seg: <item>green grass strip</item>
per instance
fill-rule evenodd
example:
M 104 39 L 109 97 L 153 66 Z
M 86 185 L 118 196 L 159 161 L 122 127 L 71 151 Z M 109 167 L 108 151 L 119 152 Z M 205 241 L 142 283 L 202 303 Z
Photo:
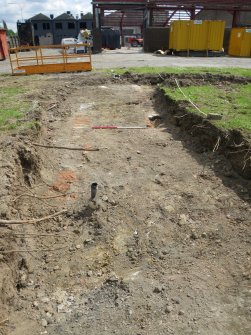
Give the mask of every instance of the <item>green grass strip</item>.
M 212 74 L 233 75 L 238 76 L 251 77 L 251 69 L 241 68 L 225 68 L 203 67 L 130 67 L 128 68 L 119 68 L 104 70 L 106 72 L 112 72 L 118 74 L 122 74 L 128 71 L 133 73 L 142 74 L 157 74 L 161 73 L 176 74 L 205 74 L 207 73 Z
M 26 92 L 25 88 L 21 88 L 9 86 L 7 87 L 0 87 L 0 130 L 5 130 L 16 129 L 19 124 L 18 120 L 24 116 L 24 113 L 28 106 L 27 102 L 23 101 L 22 94 Z
M 181 87 L 184 94 L 188 97 L 198 106 L 200 110 L 206 114 L 211 113 L 215 113 L 223 115 L 222 120 L 212 121 L 213 122 L 220 127 L 226 129 L 241 129 L 247 131 L 251 131 L 251 84 L 242 85 L 232 84 L 228 86 L 216 86 L 210 85 Z M 177 88 L 168 88 L 164 87 L 165 94 L 169 96 L 172 99 L 178 102 L 185 102 L 186 108 L 193 113 L 198 113 L 198 111 L 188 102 Z

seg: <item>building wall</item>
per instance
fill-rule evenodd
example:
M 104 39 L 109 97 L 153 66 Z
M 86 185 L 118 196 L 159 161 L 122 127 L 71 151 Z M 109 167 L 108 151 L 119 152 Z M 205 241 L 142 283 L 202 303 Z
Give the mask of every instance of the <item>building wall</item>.
M 19 22 L 17 24 L 17 30 L 20 43 L 21 46 L 26 45 L 34 45 L 34 30 L 31 22 L 27 22 L 23 23 Z
M 83 20 L 79 20 L 78 22 L 79 28 L 79 30 L 83 28 L 81 28 L 81 23 L 85 23 L 86 27 L 86 29 L 91 30 L 93 29 L 92 19 L 87 19 Z
M 251 24 L 251 12 L 240 12 L 238 19 L 237 17 L 237 22 L 239 26 L 249 26 L 250 28 Z
M 39 37 L 39 45 L 43 46 L 44 45 L 52 45 L 53 43 L 53 37 L 52 33 L 46 33 L 46 35 L 43 35 Z
M 196 15 L 196 19 L 201 20 L 222 20 L 226 22 L 225 24 L 225 28 L 231 28 L 232 26 L 233 15 L 230 13 L 226 11 L 208 10 L 203 10 L 198 14 Z
M 38 45 L 40 37 L 47 37 L 45 36 L 49 33 L 51 33 L 52 26 L 52 22 L 49 20 L 45 20 L 43 21 L 31 21 L 33 25 L 34 30 L 34 36 L 35 44 Z
M 58 20 L 52 19 L 54 20 L 36 21 L 32 20 L 32 24 L 34 28 L 34 36 L 35 44 L 45 45 L 48 41 L 48 44 L 60 44 L 62 39 L 69 37 L 77 38 L 78 35 L 81 29 L 85 29 L 83 28 L 86 27 L 86 29 L 92 30 L 92 19 L 82 20 L 78 20 L 74 19 L 70 20 Z M 74 28 L 70 29 L 69 24 L 74 24 Z M 58 25 L 56 25 L 61 23 L 62 27 L 59 29 Z M 52 34 L 52 40 L 50 37 Z M 49 28 L 48 26 L 49 23 Z
M 132 27 L 127 26 L 129 27 L 124 27 L 123 29 L 123 33 L 124 35 L 128 35 L 141 34 L 141 28 L 136 26 L 130 26 Z M 116 29 L 120 30 L 121 29 L 117 27 L 115 28 L 114 26 L 114 29 Z
M 233 14 L 229 12 L 225 11 L 209 10 L 203 10 L 198 14 L 196 15 L 196 19 L 207 20 L 224 20 L 226 23 L 225 27 L 228 28 L 232 28 L 232 26 Z M 237 26 L 251 26 L 251 12 L 240 12 L 237 16 Z
M 53 23 L 53 27 L 54 31 L 53 32 L 54 40 L 54 44 L 60 44 L 62 39 L 65 38 L 70 37 L 77 38 L 78 32 L 79 34 L 78 25 L 76 21 L 77 20 L 69 20 L 65 21 L 59 20 L 54 20 Z M 62 29 L 58 29 L 56 25 L 60 23 L 62 24 Z M 74 24 L 74 28 L 70 29 L 69 26 L 70 25 Z
M 85 29 L 92 30 L 92 21 L 91 19 L 89 20 L 69 20 L 65 21 L 61 20 L 54 20 L 53 23 L 53 28 L 54 44 L 60 44 L 62 39 L 63 38 L 70 37 L 77 38 L 80 31 L 80 30 Z M 70 23 L 74 23 L 75 27 L 74 29 L 70 29 L 68 24 Z M 58 29 L 57 27 L 57 23 L 62 23 L 62 29 Z

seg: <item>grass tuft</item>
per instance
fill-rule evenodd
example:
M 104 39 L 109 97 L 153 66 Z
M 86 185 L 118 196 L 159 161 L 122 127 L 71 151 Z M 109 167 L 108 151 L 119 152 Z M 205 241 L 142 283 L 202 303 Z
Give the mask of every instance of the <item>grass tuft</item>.
M 130 68 L 113 69 L 105 70 L 105 71 L 114 73 L 118 74 L 122 74 L 129 71 L 130 72 L 140 74 L 157 74 L 161 73 L 176 74 L 207 74 L 205 73 L 214 74 L 231 75 L 249 77 L 251 76 L 251 69 L 243 68 L 224 68 L 202 67 L 132 67 Z
M 11 86 L 6 87 L 1 87 L 0 90 L 0 130 L 10 130 L 15 129 L 21 124 L 20 120 L 23 116 L 28 107 L 28 103 L 23 100 L 22 97 L 26 90 L 23 88 Z
M 223 115 L 223 120 L 211 121 L 220 127 L 226 129 L 239 129 L 247 131 L 251 131 L 251 84 L 243 85 L 232 84 L 227 87 L 223 86 L 214 86 L 210 85 L 200 86 L 195 86 L 181 87 L 184 94 L 188 97 L 198 106 L 200 110 L 206 114 L 211 113 L 215 113 Z M 167 95 L 177 102 L 184 102 L 185 99 L 181 92 L 176 88 L 166 88 L 165 86 L 164 90 Z M 193 113 L 199 113 L 190 103 L 186 101 L 186 108 Z

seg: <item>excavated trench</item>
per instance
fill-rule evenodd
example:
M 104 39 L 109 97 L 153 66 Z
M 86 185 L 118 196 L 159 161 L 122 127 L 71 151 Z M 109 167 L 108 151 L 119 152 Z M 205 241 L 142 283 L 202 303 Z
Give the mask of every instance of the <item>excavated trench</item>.
M 189 112 L 187 108 L 183 107 L 166 95 L 162 89 L 158 89 L 156 93 L 156 104 L 161 111 L 161 115 L 166 125 L 171 123 L 170 122 L 181 128 L 182 131 L 197 140 L 197 143 L 201 145 L 201 150 L 217 151 L 217 154 L 224 155 L 226 159 L 226 161 L 230 163 L 234 171 L 246 179 L 251 179 L 251 169 L 250 158 L 251 152 L 250 141 L 245 134 L 238 130 L 232 130 L 228 131 L 220 128 L 215 125 L 209 120 L 202 116 Z M 232 173 L 229 171 L 228 165 L 226 162 L 226 168 L 222 172 L 225 170 L 225 175 L 231 177 Z
M 240 133 L 224 133 L 197 115 L 189 114 L 183 119 L 184 109 L 165 96 L 157 84 L 174 85 L 172 76 L 162 74 L 154 76 L 138 76 L 127 73 L 123 76 L 51 76 L 42 92 L 37 96 L 42 127 L 39 134 L 5 139 L 1 164 L 2 179 L 8 187 L 2 190 L 1 219 L 22 219 L 42 217 L 67 208 L 67 213 L 37 224 L 1 225 L 0 273 L 1 305 L 0 334 L 86 334 L 186 334 L 247 335 L 249 330 L 248 289 L 249 280 L 249 218 L 250 182 L 239 177 L 235 171 L 250 179 L 250 167 L 243 169 L 241 152 L 232 158 L 229 152 L 233 145 L 246 141 Z M 178 76 L 182 85 L 211 83 L 248 82 L 245 78 L 202 76 Z M 113 125 L 126 126 L 151 126 L 146 129 L 116 129 L 92 130 L 91 125 Z M 36 147 L 33 141 L 52 146 L 83 147 L 86 152 Z M 95 201 L 90 201 L 90 184 L 98 182 L 98 193 Z M 159 114 L 161 118 L 149 123 L 149 114 Z M 220 135 L 222 139 L 219 151 L 212 152 Z M 48 104 L 52 100 L 55 108 Z M 86 151 L 95 148 L 100 151 Z

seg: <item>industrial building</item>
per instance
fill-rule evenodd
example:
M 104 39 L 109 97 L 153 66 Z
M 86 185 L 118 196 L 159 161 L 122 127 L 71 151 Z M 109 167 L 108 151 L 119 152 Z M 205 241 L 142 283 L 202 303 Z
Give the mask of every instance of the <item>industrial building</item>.
M 251 26 L 251 1 L 241 0 L 222 0 L 218 1 L 214 0 L 190 0 L 186 1 L 178 0 L 158 0 L 154 1 L 144 0 L 126 0 L 122 1 L 112 0 L 93 0 L 94 51 L 100 52 L 102 47 L 102 27 L 111 27 L 120 31 L 122 45 L 125 44 L 125 36 L 131 33 L 135 33 L 142 32 L 144 39 L 144 52 L 152 52 L 158 49 L 164 49 L 168 48 L 169 32 L 171 22 L 175 20 L 221 20 L 225 21 L 224 47 L 227 51 L 230 35 L 231 27 L 246 27 Z

